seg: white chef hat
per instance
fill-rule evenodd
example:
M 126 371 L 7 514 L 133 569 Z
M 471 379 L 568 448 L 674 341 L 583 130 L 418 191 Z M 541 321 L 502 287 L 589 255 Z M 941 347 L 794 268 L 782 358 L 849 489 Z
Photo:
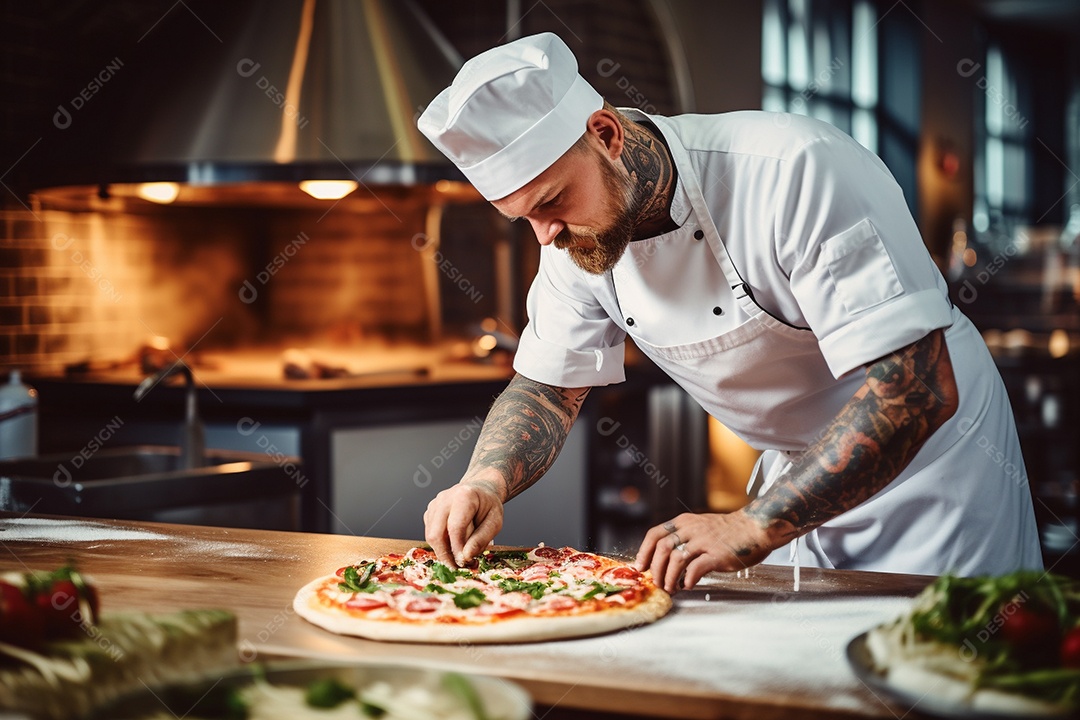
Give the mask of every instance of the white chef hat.
M 486 199 L 495 200 L 507 196 L 534 179 L 561 157 L 585 132 L 588 117 L 603 106 L 603 98 L 578 74 L 576 58 L 563 41 L 552 33 L 537 34 L 494 48 L 466 61 L 452 83 L 435 98 L 419 118 L 418 127 L 461 171 Z

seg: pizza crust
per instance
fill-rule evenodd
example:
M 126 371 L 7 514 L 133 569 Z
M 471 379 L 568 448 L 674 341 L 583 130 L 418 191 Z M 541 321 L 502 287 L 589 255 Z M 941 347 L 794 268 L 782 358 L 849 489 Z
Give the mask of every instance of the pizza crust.
M 293 605 L 295 612 L 304 619 L 331 632 L 382 641 L 413 642 L 468 645 L 477 644 L 533 642 L 596 635 L 651 623 L 664 616 L 673 605 L 670 596 L 661 588 L 652 588 L 650 594 L 641 602 L 625 608 L 615 607 L 579 615 L 528 617 L 517 616 L 487 623 L 455 623 L 382 621 L 356 617 L 341 609 L 320 603 L 317 590 L 328 582 L 337 583 L 341 580 L 333 574 L 310 582 L 297 593 Z

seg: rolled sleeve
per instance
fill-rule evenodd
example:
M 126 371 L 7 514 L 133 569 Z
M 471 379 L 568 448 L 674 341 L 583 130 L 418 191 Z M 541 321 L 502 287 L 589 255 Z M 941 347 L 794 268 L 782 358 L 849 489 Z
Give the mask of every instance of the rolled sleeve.
M 607 315 L 575 268 L 567 266 L 566 254 L 548 246 L 542 249 L 539 272 L 529 291 L 527 302 L 528 323 L 522 332 L 514 361 L 514 371 L 534 381 L 558 387 L 590 387 L 619 383 L 625 380 L 624 364 L 625 334 Z
M 927 290 L 901 297 L 842 326 L 818 341 L 830 370 L 837 378 L 854 369 L 865 365 L 919 340 L 933 330 L 949 326 L 952 321 L 952 312 L 948 301 L 936 290 Z M 887 327 L 889 332 L 879 332 L 880 327 Z

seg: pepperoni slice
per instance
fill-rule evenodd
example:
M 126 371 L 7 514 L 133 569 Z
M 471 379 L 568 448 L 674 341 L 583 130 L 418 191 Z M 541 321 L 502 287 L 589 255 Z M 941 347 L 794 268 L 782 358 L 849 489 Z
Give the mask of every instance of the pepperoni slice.
M 550 560 L 557 560 L 562 558 L 563 554 L 561 550 L 557 548 L 549 547 L 548 546 L 537 548 L 531 552 L 534 556 Z
M 395 562 L 399 561 L 405 558 L 404 554 L 394 553 L 389 553 L 383 557 L 388 561 Z
M 411 552 L 412 558 L 415 562 L 422 563 L 430 559 L 432 560 L 436 559 L 435 552 L 421 548 L 414 548 Z
M 442 603 L 438 598 L 432 597 L 421 597 L 410 600 L 405 604 L 404 609 L 406 612 L 419 613 L 427 613 L 436 611 L 441 607 Z
M 619 566 L 605 571 L 601 576 L 601 580 L 613 584 L 626 585 L 640 582 L 643 577 L 641 573 L 634 568 L 626 566 Z
M 575 599 L 571 597 L 559 595 L 553 595 L 544 605 L 544 609 L 550 611 L 563 611 L 573 609 L 579 607 L 579 602 Z
M 387 606 L 389 604 L 385 601 L 370 595 L 358 595 L 344 603 L 346 607 L 354 610 L 367 611 Z

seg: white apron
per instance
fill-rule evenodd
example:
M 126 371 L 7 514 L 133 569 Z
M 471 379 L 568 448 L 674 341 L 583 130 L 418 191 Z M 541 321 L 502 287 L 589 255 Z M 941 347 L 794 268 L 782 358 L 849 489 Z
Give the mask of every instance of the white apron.
M 1026 475 L 1004 386 L 974 326 L 956 308 L 946 337 L 960 392 L 960 410 L 926 442 L 907 468 L 885 488 L 869 500 L 804 536 L 800 564 L 821 567 L 919 573 L 961 573 L 1004 572 L 1022 567 L 1042 567 Z M 635 344 L 714 416 L 754 446 L 766 450 L 750 483 L 753 493 L 765 492 L 821 434 L 865 380 L 859 369 L 837 380 L 830 372 L 813 332 L 783 323 L 757 305 L 727 251 L 713 221 L 694 168 L 673 127 L 662 117 L 649 117 L 664 133 L 693 213 L 687 222 L 698 225 L 727 282 L 728 307 L 737 307 L 746 320 L 721 335 L 691 344 L 656 346 L 634 336 Z M 593 285 L 597 300 L 617 325 L 633 337 L 634 320 L 627 322 L 611 272 L 604 281 Z M 766 562 L 788 564 L 790 547 L 775 551 Z

